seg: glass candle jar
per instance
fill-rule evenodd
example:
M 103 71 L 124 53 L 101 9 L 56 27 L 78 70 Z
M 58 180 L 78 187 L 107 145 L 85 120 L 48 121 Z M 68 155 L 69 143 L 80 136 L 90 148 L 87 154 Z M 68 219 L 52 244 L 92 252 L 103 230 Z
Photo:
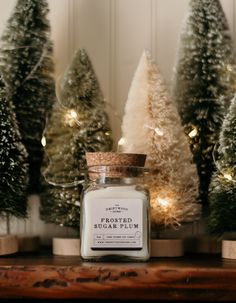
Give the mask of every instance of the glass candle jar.
M 143 184 L 143 177 L 145 173 L 145 168 L 139 167 L 105 165 L 107 166 L 95 166 L 89 167 L 89 174 L 90 180 L 88 186 L 84 191 L 82 202 L 81 217 L 81 256 L 84 260 L 105 261 L 115 260 L 120 261 L 145 261 L 149 259 L 150 255 L 150 249 L 149 236 L 150 232 L 149 213 L 149 193 L 147 189 Z

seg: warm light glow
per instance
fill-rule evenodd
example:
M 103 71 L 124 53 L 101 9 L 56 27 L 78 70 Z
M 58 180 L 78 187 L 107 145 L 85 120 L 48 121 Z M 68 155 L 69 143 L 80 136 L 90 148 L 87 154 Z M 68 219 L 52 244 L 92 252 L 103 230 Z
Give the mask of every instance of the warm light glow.
M 65 119 L 67 124 L 72 127 L 73 126 L 76 124 L 80 125 L 79 124 L 79 121 L 76 119 L 78 119 L 78 115 L 76 111 L 72 109 L 71 109 L 67 111 L 66 114 Z
M 110 133 L 109 132 L 105 132 L 106 137 L 107 136 L 110 136 Z
M 195 128 L 187 135 L 191 138 L 194 138 L 198 133 L 197 128 Z
M 121 139 L 118 141 L 118 146 L 121 146 L 125 144 L 125 138 L 121 137 L 123 138 L 119 138 Z
M 157 199 L 157 203 L 164 207 L 168 207 L 169 205 L 170 204 L 168 200 L 164 199 L 158 197 Z
M 164 135 L 164 133 L 160 128 L 156 127 L 155 128 L 147 124 L 143 124 L 145 125 L 143 126 L 149 129 L 154 130 L 157 135 L 162 136 Z
M 164 134 L 162 130 L 159 128 L 157 127 L 154 129 L 156 134 L 160 136 L 163 136 Z
M 226 174 L 223 175 L 225 179 L 229 180 L 230 181 L 234 180 L 233 179 L 231 175 L 226 173 Z
M 228 64 L 227 67 L 226 67 L 229 72 L 232 72 L 233 70 L 233 69 L 232 65 Z
M 41 140 L 41 143 L 44 148 L 46 145 L 46 137 L 44 135 Z
M 71 110 L 67 113 L 73 118 L 76 119 L 78 115 L 77 114 L 75 110 Z
M 122 148 L 126 141 L 125 138 L 121 137 L 119 141 L 118 140 L 117 152 L 122 152 Z

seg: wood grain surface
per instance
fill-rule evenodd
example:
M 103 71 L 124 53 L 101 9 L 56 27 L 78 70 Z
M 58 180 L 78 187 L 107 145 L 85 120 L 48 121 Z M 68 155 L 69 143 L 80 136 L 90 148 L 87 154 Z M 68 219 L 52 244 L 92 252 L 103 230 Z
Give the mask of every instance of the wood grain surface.
M 172 259 L 162 258 L 151 259 L 148 263 L 95 263 L 81 262 L 80 257 L 58 257 L 45 254 L 27 255 L 26 254 L 9 257 L 0 258 L 0 298 L 36 298 L 59 299 L 78 298 L 101 299 L 135 299 L 144 300 L 153 299 L 163 301 L 167 300 L 178 301 L 236 301 L 236 261 L 230 260 L 224 260 L 217 256 L 191 256 Z

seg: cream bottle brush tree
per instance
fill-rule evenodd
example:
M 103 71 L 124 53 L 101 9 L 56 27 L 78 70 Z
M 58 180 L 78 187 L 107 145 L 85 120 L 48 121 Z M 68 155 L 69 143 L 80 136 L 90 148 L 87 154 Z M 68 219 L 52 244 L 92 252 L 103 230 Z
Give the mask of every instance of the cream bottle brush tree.
M 200 218 L 201 208 L 198 202 L 198 180 L 196 168 L 192 161 L 192 156 L 187 141 L 185 137 L 177 111 L 169 95 L 160 73 L 156 65 L 152 60 L 149 52 L 145 51 L 142 56 L 132 82 L 129 92 L 128 99 L 126 103 L 122 126 L 122 151 L 130 153 L 134 152 L 147 154 L 147 166 L 152 169 L 151 176 L 148 181 L 151 197 L 151 216 L 153 225 L 177 227 L 183 222 L 191 222 Z
M 55 106 L 45 132 L 45 163 L 42 170 L 46 180 L 41 198 L 41 216 L 44 221 L 57 224 L 63 226 L 75 228 L 79 232 L 80 220 L 80 196 L 85 176 L 86 163 L 85 158 L 85 153 L 91 151 L 110 151 L 112 147 L 111 131 L 109 125 L 108 117 L 105 111 L 105 104 L 101 90 L 90 60 L 85 50 L 79 49 L 75 53 L 70 64 L 67 69 L 61 83 L 61 89 L 59 89 L 59 101 Z

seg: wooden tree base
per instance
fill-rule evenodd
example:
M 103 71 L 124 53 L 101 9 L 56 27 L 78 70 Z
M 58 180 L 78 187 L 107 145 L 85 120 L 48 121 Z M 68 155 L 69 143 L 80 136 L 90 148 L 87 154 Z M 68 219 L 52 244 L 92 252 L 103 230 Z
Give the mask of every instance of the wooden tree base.
M 22 234 L 24 235 L 18 235 L 19 252 L 35 252 L 39 251 L 40 247 L 40 240 L 39 236 L 32 236 L 26 235 Z
M 184 242 L 185 242 L 185 252 L 190 253 L 196 253 L 213 254 L 217 254 L 221 253 L 221 239 L 205 235 L 202 235 L 194 237 L 186 238 Z
M 0 235 L 0 255 L 4 255 L 13 254 L 17 252 L 18 250 L 18 241 L 16 236 L 12 235 Z
M 184 255 L 184 249 L 183 240 L 181 239 L 152 239 L 151 242 L 151 257 L 179 257 Z
M 222 258 L 231 259 L 236 259 L 236 240 L 223 240 L 222 243 Z
M 75 256 L 79 256 L 80 254 L 80 239 L 76 238 L 53 238 L 53 254 L 56 255 Z

